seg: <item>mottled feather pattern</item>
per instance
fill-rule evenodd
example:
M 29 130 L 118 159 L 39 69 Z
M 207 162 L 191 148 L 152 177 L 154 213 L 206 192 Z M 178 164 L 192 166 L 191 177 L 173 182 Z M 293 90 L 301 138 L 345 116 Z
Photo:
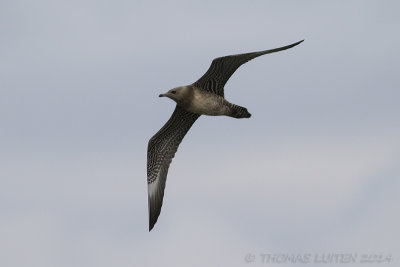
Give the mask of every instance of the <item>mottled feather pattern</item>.
M 266 50 L 258 52 L 254 52 L 242 54 L 233 55 L 222 57 L 216 58 L 212 61 L 211 65 L 205 74 L 197 81 L 192 85 L 196 85 L 195 86 L 224 97 L 224 87 L 226 83 L 233 74 L 240 66 L 249 61 L 259 56 L 280 51 L 290 48 L 297 45 L 303 41 L 300 41 L 293 44 L 286 46 L 278 48 Z
M 177 150 L 179 145 L 186 134 L 196 120 L 201 115 L 194 114 L 186 111 L 177 105 L 174 112 L 168 121 L 150 140 L 148 146 L 148 152 L 147 156 L 148 160 L 147 167 L 147 177 L 149 192 L 149 219 L 150 231 L 156 222 L 161 210 L 166 180 L 169 166 Z M 153 193 L 149 191 L 154 188 L 150 186 L 156 183 Z
M 194 101 L 198 101 L 197 104 L 190 104 L 191 99 L 188 97 L 178 100 L 179 92 L 186 92 L 175 89 L 170 90 L 172 95 L 167 96 L 174 100 L 181 105 L 177 105 L 171 117 L 167 122 L 150 140 L 148 145 L 147 166 L 148 195 L 149 211 L 149 231 L 153 228 L 161 211 L 167 175 L 170 164 L 182 140 L 193 124 L 201 114 L 212 115 L 225 115 L 237 118 L 249 118 L 251 115 L 246 108 L 230 103 L 224 97 L 224 87 L 226 83 L 236 70 L 243 64 L 259 56 L 287 49 L 297 45 L 303 41 L 301 41 L 290 45 L 274 49 L 257 52 L 227 56 L 214 59 L 206 73 L 197 81 L 191 85 L 180 87 L 187 91 L 192 86 L 201 92 L 200 94 L 195 94 Z M 160 97 L 166 95 L 161 93 Z

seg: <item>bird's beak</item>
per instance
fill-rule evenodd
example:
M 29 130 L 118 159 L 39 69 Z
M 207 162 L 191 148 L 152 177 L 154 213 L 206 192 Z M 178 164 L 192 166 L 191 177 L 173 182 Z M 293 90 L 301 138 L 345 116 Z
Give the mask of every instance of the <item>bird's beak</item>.
M 159 97 L 165 97 L 165 95 L 164 94 L 160 94 Z

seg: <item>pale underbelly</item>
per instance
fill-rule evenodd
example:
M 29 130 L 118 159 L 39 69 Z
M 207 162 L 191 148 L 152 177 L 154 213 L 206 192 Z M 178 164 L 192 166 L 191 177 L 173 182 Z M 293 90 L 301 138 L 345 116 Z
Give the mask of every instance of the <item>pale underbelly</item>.
M 196 103 L 192 103 L 187 109 L 189 111 L 196 114 L 206 115 L 215 116 L 226 115 L 228 112 L 228 107 L 216 101 L 196 101 Z

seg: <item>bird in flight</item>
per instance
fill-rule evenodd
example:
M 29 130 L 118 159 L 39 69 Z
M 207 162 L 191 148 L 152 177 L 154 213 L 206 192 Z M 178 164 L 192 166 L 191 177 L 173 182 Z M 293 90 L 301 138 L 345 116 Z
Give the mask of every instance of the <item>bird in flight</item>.
M 163 94 L 158 97 L 167 97 L 176 102 L 176 107 L 172 115 L 165 125 L 150 139 L 148 144 L 147 161 L 148 201 L 149 217 L 149 232 L 153 229 L 161 211 L 168 170 L 170 164 L 182 140 L 195 121 L 202 115 L 219 116 L 227 116 L 235 118 L 249 118 L 251 115 L 246 108 L 228 102 L 224 97 L 224 86 L 233 73 L 243 64 L 259 56 L 284 50 L 294 47 L 304 41 L 304 40 L 292 44 L 278 48 L 256 52 L 233 55 L 218 58 L 214 59 L 206 73 L 198 80 L 193 84 L 174 88 Z

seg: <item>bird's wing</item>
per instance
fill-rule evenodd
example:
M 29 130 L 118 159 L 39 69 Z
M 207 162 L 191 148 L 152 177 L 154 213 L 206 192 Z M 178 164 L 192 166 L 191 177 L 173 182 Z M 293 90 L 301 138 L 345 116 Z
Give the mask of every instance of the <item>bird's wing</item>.
M 237 69 L 243 64 L 259 56 L 280 51 L 293 47 L 299 44 L 305 40 L 303 40 L 292 44 L 278 48 L 256 52 L 241 54 L 227 56 L 223 57 L 215 58 L 212 62 L 208 70 L 199 80 L 194 83 L 194 85 L 202 89 L 219 95 L 224 97 L 224 86 L 228 80 Z
M 177 150 L 179 145 L 186 134 L 196 120 L 200 115 L 185 111 L 185 110 L 177 105 L 172 115 L 165 125 L 151 138 L 148 145 L 147 162 L 148 199 L 149 215 L 149 232 L 154 226 L 160 213 L 163 201 L 163 198 L 167 175 L 169 166 Z

